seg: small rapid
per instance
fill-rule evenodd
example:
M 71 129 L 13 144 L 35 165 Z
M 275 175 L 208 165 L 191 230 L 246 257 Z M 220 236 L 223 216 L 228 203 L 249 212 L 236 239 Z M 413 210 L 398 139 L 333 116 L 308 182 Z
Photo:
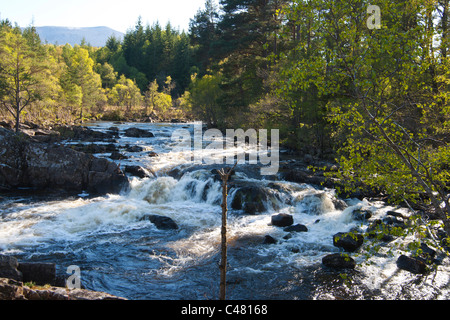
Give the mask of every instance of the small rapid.
M 0 203 L 0 253 L 13 255 L 21 260 L 56 263 L 59 274 L 64 275 L 67 266 L 76 265 L 81 268 L 81 281 L 86 288 L 105 292 L 131 299 L 214 299 L 218 296 L 221 213 L 221 182 L 214 173 L 217 166 L 192 165 L 192 152 L 173 149 L 171 133 L 181 127 L 193 130 L 188 124 L 129 124 L 95 123 L 90 128 L 103 131 L 115 125 L 120 132 L 134 126 L 153 132 L 153 138 L 131 138 L 120 135 L 116 146 L 128 145 L 143 147 L 137 152 L 128 152 L 122 149 L 127 159 L 116 160 L 121 166 L 138 165 L 154 173 L 151 177 L 143 178 L 131 177 L 131 189 L 116 195 L 92 198 L 86 194 L 64 199 L 52 199 L 39 196 L 5 196 Z M 229 299 L 283 299 L 382 298 L 402 295 L 385 284 L 390 281 L 398 285 L 405 281 L 412 281 L 412 276 L 398 271 L 395 265 L 395 256 L 381 253 L 371 258 L 372 265 L 361 265 L 358 286 L 348 289 L 338 274 L 328 271 L 320 265 L 324 255 L 341 251 L 333 243 L 333 234 L 357 229 L 364 230 L 368 225 L 354 218 L 353 212 L 357 210 L 369 210 L 373 215 L 372 219 L 385 217 L 387 211 L 395 209 L 381 202 L 353 199 L 338 199 L 332 189 L 317 188 L 311 185 L 261 177 L 255 174 L 249 166 L 237 166 L 230 182 L 228 230 L 229 264 L 228 271 Z M 440 272 L 422 296 L 448 297 L 448 272 Z M 292 215 L 295 224 L 302 224 L 307 232 L 290 232 L 271 224 L 272 215 L 282 213 Z M 170 218 L 179 228 L 163 230 L 146 218 L 150 215 Z M 263 242 L 268 235 L 277 241 L 269 245 Z M 150 150 L 158 155 L 148 156 Z M 357 262 L 364 262 L 361 254 Z M 96 154 L 105 157 L 109 154 Z

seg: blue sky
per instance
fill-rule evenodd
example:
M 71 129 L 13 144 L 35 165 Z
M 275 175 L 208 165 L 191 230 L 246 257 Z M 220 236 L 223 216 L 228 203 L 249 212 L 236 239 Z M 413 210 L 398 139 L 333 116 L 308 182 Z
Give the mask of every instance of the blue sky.
M 189 18 L 193 18 L 198 9 L 203 8 L 206 0 L 82 0 L 0 0 L 0 11 L 1 19 L 8 19 L 22 27 L 28 26 L 33 22 L 33 26 L 55 26 L 80 27 L 107 26 L 123 33 L 134 26 L 140 15 L 144 24 L 152 24 L 157 21 L 164 26 L 169 20 L 173 26 L 188 31 Z

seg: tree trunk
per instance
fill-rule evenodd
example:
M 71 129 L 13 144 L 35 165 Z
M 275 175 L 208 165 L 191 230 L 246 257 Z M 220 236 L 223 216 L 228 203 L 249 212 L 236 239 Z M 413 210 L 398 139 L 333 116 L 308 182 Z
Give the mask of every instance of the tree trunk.
M 227 258 L 227 197 L 228 187 L 227 185 L 229 176 L 225 174 L 223 175 L 221 174 L 223 184 L 222 197 L 222 216 L 221 239 L 221 260 L 219 268 L 220 268 L 220 300 L 226 300 L 226 280 Z
M 222 180 L 222 216 L 221 239 L 221 261 L 219 266 L 220 272 L 220 289 L 219 300 L 226 300 L 226 283 L 227 261 L 227 213 L 228 209 L 227 205 L 228 189 L 228 181 L 231 174 L 238 162 L 234 166 L 226 172 L 224 168 L 218 171 L 218 172 Z

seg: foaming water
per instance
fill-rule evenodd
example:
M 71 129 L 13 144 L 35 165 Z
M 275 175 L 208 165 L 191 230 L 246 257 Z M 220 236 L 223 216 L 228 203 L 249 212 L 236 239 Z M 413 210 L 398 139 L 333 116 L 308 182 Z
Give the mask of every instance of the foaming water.
M 0 249 L 2 253 L 13 254 L 21 260 L 55 262 L 60 274 L 65 274 L 65 268 L 74 264 L 80 266 L 83 285 L 90 289 L 104 291 L 131 299 L 217 299 L 218 287 L 222 189 L 221 183 L 211 170 L 211 166 L 193 166 L 191 152 L 171 149 L 171 133 L 181 125 L 161 124 L 138 124 L 139 128 L 153 131 L 155 138 L 127 138 L 121 133 L 133 124 L 118 124 L 121 134 L 118 145 L 140 145 L 144 151 L 135 153 L 126 153 L 129 159 L 116 161 L 122 165 L 139 165 L 156 173 L 155 177 L 142 179 L 132 178 L 129 192 L 97 198 L 82 197 L 60 200 L 5 197 L 0 204 Z M 286 181 L 261 179 L 251 174 L 249 167 L 239 166 L 232 178 L 228 198 L 229 203 L 228 232 L 230 299 L 313 299 L 327 297 L 332 293 L 323 293 L 318 288 L 330 282 L 329 275 L 320 271 L 321 260 L 325 255 L 340 251 L 333 244 L 333 234 L 365 227 L 351 216 L 355 209 L 370 209 L 375 219 L 384 216 L 390 208 L 381 203 L 348 199 L 344 202 L 336 198 L 334 191 Z M 412 276 L 397 270 L 394 257 L 381 254 L 372 258 L 373 265 L 361 265 L 360 272 L 365 274 L 361 283 L 376 297 L 398 297 L 403 281 L 412 281 Z M 250 195 L 260 201 L 265 209 L 254 214 L 232 209 L 232 204 L 237 193 L 243 187 L 258 193 Z M 447 298 L 448 271 L 436 275 L 434 283 L 427 283 L 423 297 Z M 288 232 L 271 224 L 271 217 L 279 212 L 293 215 L 294 224 L 303 224 L 308 232 Z M 171 218 L 179 227 L 174 230 L 162 230 L 147 219 L 150 214 Z M 106 131 L 113 123 L 97 123 L 92 128 Z M 276 243 L 269 245 L 263 243 L 266 235 L 276 239 Z M 148 155 L 149 150 L 158 153 L 157 157 Z M 359 298 L 363 295 L 359 293 L 352 297 Z M 176 174 L 170 174 L 175 169 Z

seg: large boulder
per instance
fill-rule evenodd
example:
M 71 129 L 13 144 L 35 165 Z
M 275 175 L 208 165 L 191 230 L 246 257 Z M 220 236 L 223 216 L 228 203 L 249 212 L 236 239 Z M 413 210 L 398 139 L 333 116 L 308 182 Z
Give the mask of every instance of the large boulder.
M 415 274 L 424 274 L 428 272 L 428 268 L 424 262 L 416 258 L 410 257 L 403 255 L 401 255 L 397 260 L 396 264 L 399 269 L 405 270 Z
M 288 227 L 292 225 L 294 221 L 293 216 L 289 214 L 288 214 L 280 213 L 282 214 L 273 215 L 271 218 L 271 222 L 273 226 L 282 227 Z
M 154 224 L 158 229 L 163 230 L 174 230 L 178 229 L 178 226 L 174 220 L 168 217 L 157 215 L 146 215 L 141 219 L 144 220 L 148 220 Z
M 59 134 L 59 138 L 65 140 L 78 140 L 88 142 L 106 141 L 110 142 L 114 142 L 116 135 L 110 132 L 103 132 L 97 131 L 81 126 L 60 126 L 53 129 Z
M 18 268 L 18 270 L 23 274 L 22 282 L 32 282 L 38 285 L 42 285 L 43 286 L 48 284 L 53 285 L 56 283 L 56 265 L 53 263 L 28 263 L 20 262 Z
M 16 258 L 9 256 L 4 255 L 0 255 L 0 278 L 7 278 L 12 279 L 18 281 L 22 281 L 22 274 L 18 269 L 19 264 Z
M 137 128 L 130 128 L 125 130 L 124 135 L 127 137 L 134 137 L 145 138 L 149 138 L 154 137 L 154 135 L 153 133 L 146 130 L 141 129 Z
M 324 266 L 334 269 L 353 269 L 356 267 L 356 263 L 354 259 L 345 254 L 337 253 L 333 254 L 331 254 L 324 257 L 323 256 L 322 262 Z
M 267 191 L 263 188 L 258 186 L 246 186 L 238 189 L 235 193 L 233 198 L 231 202 L 231 208 L 235 210 L 242 210 L 248 214 L 255 214 L 263 212 L 267 210 L 267 205 L 269 198 Z
M 58 287 L 31 287 L 25 286 L 22 282 L 6 278 L 0 278 L 0 300 L 40 300 L 38 301 L 47 300 L 126 300 L 126 299 L 108 294 L 103 292 L 99 292 L 82 289 L 76 289 L 70 290 L 66 288 Z
M 19 188 L 29 188 L 42 191 L 62 191 L 70 193 L 85 191 L 95 194 L 118 193 L 129 185 L 129 180 L 116 164 L 105 159 L 98 159 L 91 155 L 80 152 L 67 147 L 45 143 L 39 143 L 22 134 L 16 134 L 4 129 L 0 128 L 0 189 L 13 191 Z
M 348 232 L 350 233 L 338 233 L 333 236 L 333 242 L 334 246 L 341 248 L 348 252 L 352 252 L 356 251 L 359 247 L 361 247 L 364 241 L 364 236 L 358 233 Z

